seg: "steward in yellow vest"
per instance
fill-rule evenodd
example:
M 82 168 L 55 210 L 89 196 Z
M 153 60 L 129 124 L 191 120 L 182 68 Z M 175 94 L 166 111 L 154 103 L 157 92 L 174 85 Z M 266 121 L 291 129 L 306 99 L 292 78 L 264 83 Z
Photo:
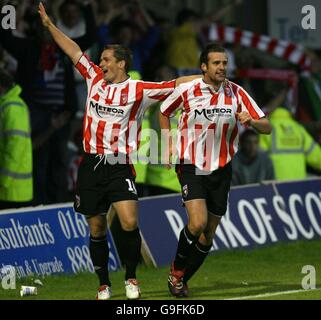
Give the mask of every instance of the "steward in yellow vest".
M 321 147 L 315 142 L 310 134 L 306 131 L 304 127 L 294 120 L 290 112 L 286 109 L 282 107 L 279 107 L 270 114 L 269 119 L 273 129 L 271 135 L 260 135 L 260 146 L 269 153 L 273 163 L 276 179 L 279 180 L 303 179 L 307 177 L 306 164 L 321 172 Z
M 0 209 L 20 206 L 24 203 L 31 201 L 33 197 L 32 164 L 32 146 L 30 130 L 29 113 L 28 108 L 24 101 L 20 98 L 21 88 L 13 83 L 11 76 L 4 71 L 0 69 Z

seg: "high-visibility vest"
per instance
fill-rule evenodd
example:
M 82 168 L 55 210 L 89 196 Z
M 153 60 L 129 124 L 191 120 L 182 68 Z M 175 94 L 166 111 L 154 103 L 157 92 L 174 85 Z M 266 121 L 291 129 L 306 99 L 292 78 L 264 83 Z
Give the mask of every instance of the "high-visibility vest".
M 171 169 L 168 169 L 162 164 L 148 164 L 146 180 L 146 184 L 147 184 L 164 188 L 179 192 L 181 190 L 179 182 L 173 165 Z M 150 122 L 151 128 L 157 132 L 158 140 L 158 163 L 160 163 L 161 159 L 161 130 L 159 124 L 158 116 L 160 105 L 160 103 L 157 103 L 149 108 Z M 178 123 L 179 113 L 174 117 L 170 118 L 171 122 L 171 127 L 176 129 Z M 175 143 L 175 135 L 173 138 L 173 143 Z
M 273 163 L 276 179 L 279 180 L 304 179 L 307 175 L 306 164 L 308 164 L 315 169 L 321 171 L 321 148 L 313 139 L 303 126 L 301 125 L 293 119 L 289 111 L 281 107 L 279 107 L 272 112 L 269 117 L 273 129 L 271 135 L 260 135 L 260 144 L 261 148 L 269 152 L 271 158 Z
M 16 85 L 0 98 L 0 201 L 23 202 L 31 201 L 33 197 L 32 168 L 32 150 L 31 133 L 28 107 L 20 97 L 21 90 L 20 86 Z

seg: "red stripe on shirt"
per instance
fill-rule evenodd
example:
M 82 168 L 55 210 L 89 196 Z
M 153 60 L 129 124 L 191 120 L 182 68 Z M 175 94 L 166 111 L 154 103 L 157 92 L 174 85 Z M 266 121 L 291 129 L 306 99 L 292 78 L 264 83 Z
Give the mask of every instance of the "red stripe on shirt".
M 110 142 L 110 144 L 112 152 L 117 153 L 118 153 L 118 149 L 119 133 L 121 126 L 121 124 L 115 123 L 114 123 L 112 127 L 111 137 Z
M 162 89 L 171 88 L 175 88 L 176 79 L 171 81 L 167 81 L 160 83 L 147 82 L 141 83 L 143 87 L 143 89 Z
M 187 125 L 188 116 L 189 115 L 185 114 L 183 120 L 183 126 L 181 131 L 181 135 L 180 139 L 181 145 L 180 159 L 184 159 L 184 155 L 186 147 L 188 144 L 188 123 Z
M 149 96 L 150 99 L 154 99 L 159 101 L 163 101 L 171 95 L 173 93 L 169 92 L 171 93 L 159 95 Z
M 96 153 L 99 154 L 104 154 L 103 140 L 105 127 L 106 123 L 105 121 L 100 120 L 98 123 L 96 134 Z
M 188 99 L 188 94 L 187 90 L 183 92 L 183 95 L 184 107 L 187 114 L 190 110 L 190 107 Z
M 221 137 L 221 143 L 219 157 L 219 167 L 223 167 L 226 165 L 227 157 L 227 135 L 229 124 L 224 124 L 223 127 Z
M 203 169 L 209 171 L 210 169 L 212 157 L 212 151 L 214 146 L 214 142 L 215 138 L 214 139 L 216 125 L 215 123 L 211 123 L 208 127 L 206 135 L 206 138 L 204 150 L 204 158 Z M 207 146 L 209 146 L 208 150 L 207 147 Z
M 199 83 L 195 85 L 193 93 L 194 95 L 194 97 L 201 96 L 202 96 L 202 92 L 200 88 L 200 83 Z
M 132 149 L 132 147 L 130 147 L 128 142 L 129 138 L 130 130 L 135 120 L 136 115 L 141 104 L 143 97 L 143 90 L 144 88 L 143 83 L 139 82 L 137 82 L 136 87 L 135 102 L 131 110 L 129 117 L 128 125 L 125 133 L 126 143 L 126 153 L 129 154 L 131 153 Z
M 90 147 L 91 133 L 91 125 L 93 120 L 92 117 L 88 116 L 87 119 L 87 127 L 85 131 L 84 137 L 85 143 L 85 151 L 86 153 L 90 153 L 91 149 Z
M 195 156 L 196 152 L 195 143 L 197 146 L 199 136 L 201 135 L 202 129 L 202 125 L 200 124 L 195 124 L 194 129 L 195 127 L 195 138 L 192 143 L 191 146 L 191 154 L 192 163 L 195 164 Z
M 87 69 L 82 63 L 78 62 L 75 66 L 80 73 L 85 79 L 89 79 L 91 78 L 87 70 Z
M 180 96 L 163 112 L 161 112 L 165 115 L 169 117 L 181 104 L 183 101 L 182 97 Z
M 109 105 L 113 104 L 114 99 L 116 91 L 116 88 L 109 87 L 108 90 L 108 91 L 105 101 L 106 104 Z M 109 99 L 110 92 L 112 92 L 111 96 Z
M 241 89 L 240 88 L 239 93 L 240 95 L 243 103 L 250 114 L 252 118 L 256 120 L 260 118 L 258 114 L 251 103 L 245 92 Z

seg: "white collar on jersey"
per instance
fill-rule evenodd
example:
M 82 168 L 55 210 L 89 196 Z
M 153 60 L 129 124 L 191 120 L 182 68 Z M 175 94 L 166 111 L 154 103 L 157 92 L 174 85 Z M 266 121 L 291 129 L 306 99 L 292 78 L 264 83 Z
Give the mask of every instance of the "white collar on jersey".
M 211 90 L 210 91 L 214 93 L 218 93 L 222 91 L 223 89 L 224 91 L 224 82 L 222 83 L 221 84 L 218 90 L 215 90 L 213 86 L 206 83 L 205 82 L 203 78 L 201 78 L 201 84 L 203 88 L 207 88 Z
M 121 82 L 115 83 L 106 82 L 107 85 L 110 86 L 122 85 L 127 83 L 131 78 L 129 75 L 128 78 L 125 80 Z

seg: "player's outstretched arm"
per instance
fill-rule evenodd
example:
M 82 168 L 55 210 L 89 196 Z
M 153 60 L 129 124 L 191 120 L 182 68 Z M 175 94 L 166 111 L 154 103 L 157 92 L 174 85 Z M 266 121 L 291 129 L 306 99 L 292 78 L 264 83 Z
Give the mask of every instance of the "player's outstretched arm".
M 38 12 L 42 21 L 43 24 L 48 30 L 51 34 L 54 40 L 57 44 L 65 53 L 72 61 L 74 65 L 78 62 L 83 53 L 81 49 L 78 45 L 78 44 L 68 37 L 55 26 L 47 14 L 45 9 L 42 3 L 40 1 Z
M 194 80 L 198 78 L 202 78 L 204 76 L 202 75 L 192 75 L 190 76 L 183 76 L 176 79 L 176 87 L 183 83 L 189 82 Z

